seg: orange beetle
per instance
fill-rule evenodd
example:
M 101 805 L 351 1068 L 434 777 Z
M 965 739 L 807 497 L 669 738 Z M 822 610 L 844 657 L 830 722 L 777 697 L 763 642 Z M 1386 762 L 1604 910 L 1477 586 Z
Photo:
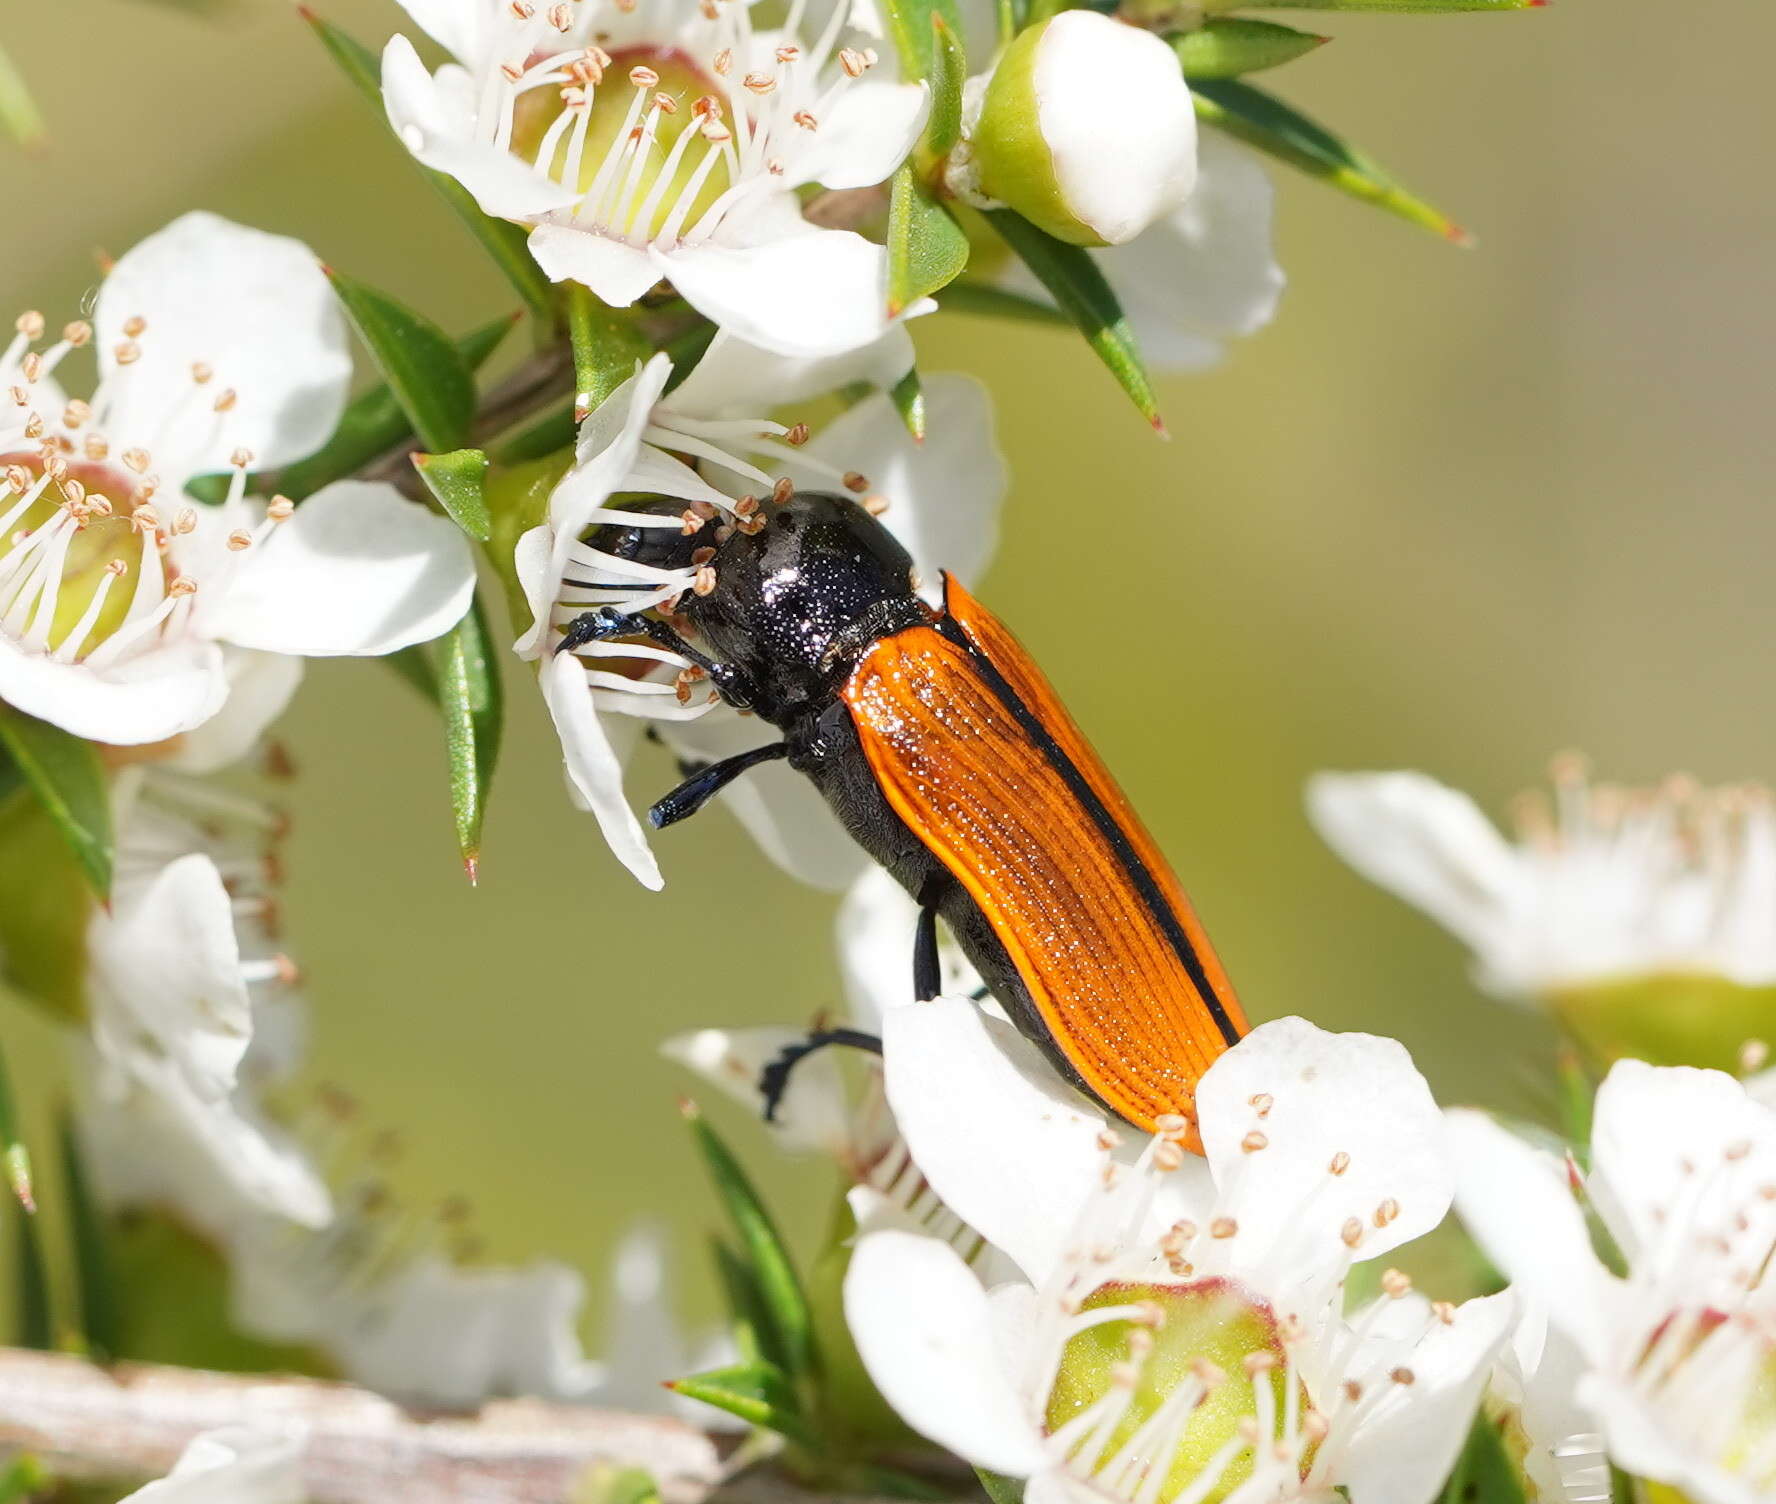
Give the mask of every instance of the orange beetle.
M 936 921 L 940 915 L 1007 1014 L 1070 1082 L 1127 1122 L 1150 1133 L 1180 1117 L 1195 1148 L 1195 1087 L 1208 1067 L 1248 1027 L 1234 993 L 1176 877 L 1034 662 L 1004 627 L 947 575 L 942 611 L 916 595 L 910 557 L 890 532 L 849 496 L 802 491 L 765 507 L 762 526 L 729 529 L 715 549 L 713 588 L 685 598 L 672 622 L 600 608 L 573 621 L 562 646 L 643 634 L 699 664 L 723 699 L 780 727 L 785 739 L 699 769 L 649 811 L 656 828 L 685 818 L 746 769 L 779 757 L 810 777 L 854 838 L 912 894 L 922 909 L 913 962 L 915 997 L 935 997 L 939 987 Z M 611 525 L 589 540 L 595 549 L 659 568 L 685 568 L 694 540 L 663 529 Z M 767 1098 L 774 1104 L 796 1059 L 828 1042 L 875 1046 L 872 1036 L 837 1029 L 818 1033 L 767 1070 Z

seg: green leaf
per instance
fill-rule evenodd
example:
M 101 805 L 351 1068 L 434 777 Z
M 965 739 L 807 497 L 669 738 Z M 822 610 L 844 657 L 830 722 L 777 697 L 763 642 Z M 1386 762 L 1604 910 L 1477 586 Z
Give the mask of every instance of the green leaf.
M 578 1480 L 569 1499 L 569 1504 L 660 1504 L 661 1496 L 659 1485 L 653 1475 L 643 1468 L 599 1462 L 592 1465 Z
M 6 1181 L 25 1213 L 35 1214 L 36 1208 L 33 1192 L 29 1154 L 21 1133 L 9 1072 L 6 1067 L 3 1054 L 0 1054 L 0 1164 L 3 1168 Z
M 428 449 L 438 453 L 466 446 L 477 401 L 473 373 L 450 338 L 428 319 L 368 285 L 328 267 L 326 271 L 346 313 L 377 364 L 413 430 Z
M 1086 250 L 1058 240 L 1010 210 L 986 211 L 985 218 L 1039 279 L 1078 328 L 1151 426 L 1160 433 L 1165 431 L 1151 384 L 1132 330 L 1110 286 Z
M 95 893 L 102 899 L 109 898 L 113 857 L 110 805 L 103 766 L 94 745 L 53 725 L 0 706 L 0 740 L 75 857 Z
M 299 502 L 331 482 L 357 473 L 365 466 L 410 439 L 414 427 L 389 385 L 383 382 L 362 394 L 348 406 L 335 432 L 322 449 L 276 473 L 272 489 Z M 456 340 L 456 350 L 470 371 L 479 371 L 516 323 L 518 315 L 505 315 Z
M 52 1482 L 51 1475 L 37 1457 L 29 1453 L 21 1453 L 12 1459 L 0 1472 L 0 1504 L 17 1504 L 46 1490 Z
M 1440 1496 L 1442 1504 L 1524 1504 L 1526 1492 L 1522 1476 L 1506 1449 L 1497 1425 L 1482 1411 L 1474 1420 L 1453 1471 Z
M 1400 186 L 1384 169 L 1342 139 L 1270 94 L 1235 79 L 1193 81 L 1192 93 L 1199 119 L 1294 167 L 1354 197 L 1465 246 L 1473 243 L 1467 233 L 1441 212 Z
M 949 284 L 941 303 L 941 311 L 964 313 L 1056 327 L 1074 328 L 1074 320 L 1055 306 L 988 284 L 963 279 Z
M 121 1320 L 117 1301 L 118 1291 L 106 1242 L 106 1223 L 93 1197 L 70 1117 L 65 1113 L 59 1125 L 64 1189 L 67 1197 L 69 1230 L 82 1332 L 89 1353 L 100 1358 L 120 1352 Z
M 1420 14 L 1515 11 L 1546 6 L 1549 0 L 1261 0 L 1265 8 L 1293 8 L 1336 11 L 1410 13 Z M 1205 8 L 1211 10 L 1233 9 L 1253 2 L 1253 0 L 1212 0 Z
M 503 466 L 518 465 L 542 459 L 574 443 L 576 434 L 575 399 L 568 399 L 492 449 L 493 461 Z
M 485 214 L 465 187 L 449 175 L 427 168 L 412 158 L 449 206 L 456 212 L 536 318 L 545 325 L 554 325 L 556 313 L 552 285 L 529 251 L 524 228 Z M 376 56 L 346 32 L 302 5 L 298 11 L 314 30 L 321 43 L 370 104 L 379 119 L 386 120 L 380 85 L 380 63 Z
M 764 1346 L 768 1325 L 763 1298 L 749 1266 L 735 1251 L 719 1238 L 713 1238 L 711 1251 L 728 1310 L 730 1323 L 737 1350 L 744 1361 L 776 1360 L 780 1354 L 766 1352 Z
M 933 73 L 933 54 L 939 43 L 933 25 L 934 18 L 941 18 L 953 36 L 959 37 L 962 33 L 959 10 L 955 0 L 887 0 L 887 18 L 890 32 L 902 62 L 902 75 L 909 80 L 931 80 Z
M 381 661 L 393 670 L 414 689 L 433 704 L 438 703 L 439 691 L 437 678 L 424 644 L 416 644 L 382 656 Z
M 47 811 L 34 797 L 22 792 L 0 804 L 0 898 L 0 973 L 23 997 L 48 1009 L 61 1023 L 81 1023 L 85 1015 L 86 932 L 95 902 L 90 882 Z
M 812 1375 L 817 1365 L 809 1302 L 787 1248 L 749 1178 L 695 1104 L 686 1102 L 683 1111 L 738 1240 L 762 1302 L 760 1340 L 762 1346 L 794 1380 Z
M 913 302 L 946 286 L 967 267 L 970 247 L 965 233 L 910 160 L 897 169 L 892 182 L 887 237 L 888 269 L 888 315 L 895 318 Z
M 944 161 L 960 139 L 964 85 L 967 75 L 965 54 L 958 33 L 943 15 L 934 13 L 931 18 L 933 33 L 930 71 L 927 78 L 931 93 L 931 105 L 921 147 L 921 157 L 928 169 Z
M 922 442 L 925 436 L 927 415 L 921 381 L 916 368 L 909 370 L 890 392 L 891 399 L 907 430 L 914 439 Z
M 1192 82 L 1229 78 L 1286 64 L 1329 42 L 1330 38 L 1270 22 L 1236 18 L 1210 19 L 1198 30 L 1173 35 L 1166 38 L 1178 57 L 1185 77 Z
M 45 134 L 45 123 L 22 74 L 4 49 L 0 47 L 0 123 L 21 146 L 33 147 L 41 143 Z
M 471 539 L 485 543 L 491 535 L 491 519 L 484 496 L 484 483 L 488 468 L 487 456 L 479 449 L 462 449 L 439 455 L 416 453 L 411 457 L 415 468 L 431 493 L 448 514 Z
M 742 1419 L 750 1425 L 769 1429 L 811 1448 L 817 1445 L 815 1435 L 795 1409 L 790 1385 L 785 1375 L 769 1363 L 756 1362 L 732 1365 L 669 1382 L 668 1387 L 682 1395 L 713 1406 Z
M 7 1212 L 14 1220 L 14 1241 L 16 1256 L 14 1335 L 11 1340 L 16 1346 L 42 1351 L 51 1350 L 55 1345 L 55 1330 L 46 1262 L 42 1245 L 42 1231 L 39 1219 L 24 1212 L 22 1208 L 10 1207 Z
M 500 659 L 478 596 L 461 622 L 430 646 L 430 660 L 436 679 L 438 700 L 443 717 L 450 770 L 451 795 L 459 847 L 470 882 L 477 881 L 482 826 L 503 730 L 503 687 L 499 670 Z
M 1023 1504 L 1024 1484 L 1019 1480 L 978 1467 L 975 1470 L 984 1490 L 992 1504 Z
M 621 385 L 635 374 L 638 360 L 645 361 L 651 353 L 651 345 L 627 318 L 601 301 L 590 290 L 577 282 L 567 288 L 568 326 L 575 367 L 574 421 L 583 420 Z

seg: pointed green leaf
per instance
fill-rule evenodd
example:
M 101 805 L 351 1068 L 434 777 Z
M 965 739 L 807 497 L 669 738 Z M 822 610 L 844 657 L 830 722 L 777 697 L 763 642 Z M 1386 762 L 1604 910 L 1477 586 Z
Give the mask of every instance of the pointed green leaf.
M 965 57 L 958 31 L 940 14 L 934 13 L 930 19 L 933 32 L 930 70 L 927 79 L 931 92 L 931 104 L 920 152 L 921 160 L 928 168 L 944 161 L 960 139 L 964 86 L 967 74 Z
M 941 311 L 964 313 L 1056 327 L 1074 327 L 1073 319 L 1053 305 L 985 283 L 962 279 L 948 285 L 941 301 Z
M 604 303 L 585 286 L 574 282 L 567 289 L 568 324 L 575 369 L 574 421 L 584 418 L 636 372 L 637 361 L 646 361 L 653 349 L 630 320 Z
M 1469 235 L 1441 212 L 1401 187 L 1384 169 L 1331 132 L 1273 96 L 1249 84 L 1233 80 L 1205 80 L 1193 82 L 1192 92 L 1198 118 L 1346 193 L 1464 246 L 1472 243 Z
M 65 1113 L 59 1125 L 59 1138 L 81 1327 L 88 1353 L 101 1358 L 120 1352 L 121 1323 L 118 1302 L 118 1287 L 106 1242 L 107 1224 L 94 1199 L 70 1117 Z
M 0 806 L 0 903 L 0 975 L 25 998 L 48 1009 L 62 1023 L 81 1023 L 85 1015 L 86 932 L 95 903 L 91 882 L 43 804 L 23 790 Z
M 428 489 L 448 514 L 471 539 L 485 543 L 491 535 L 491 519 L 485 500 L 483 488 L 488 466 L 487 456 L 479 449 L 462 449 L 439 455 L 415 453 L 411 460 Z
M 1270 22 L 1236 18 L 1209 19 L 1199 30 L 1172 35 L 1167 39 L 1178 57 L 1185 77 L 1191 81 L 1224 79 L 1285 64 L 1327 43 L 1332 39 Z
M 490 451 L 493 460 L 503 466 L 513 466 L 542 459 L 574 443 L 576 432 L 575 413 L 576 399 L 571 399 L 545 412 L 531 423 L 502 441 Z
M 932 76 L 934 50 L 938 44 L 933 25 L 933 18 L 941 17 L 954 37 L 962 34 L 959 10 L 956 0 L 887 0 L 886 8 L 889 30 L 902 62 L 902 77 L 912 80 L 929 80 Z
M 415 160 L 430 182 L 475 236 L 536 318 L 545 325 L 553 325 L 556 316 L 552 285 L 528 250 L 527 232 L 521 227 L 485 214 L 465 187 L 447 174 L 426 168 Z M 302 5 L 298 10 L 338 65 L 371 105 L 380 119 L 386 120 L 381 93 L 380 64 L 376 56 L 345 31 Z
M 15 1307 L 13 1345 L 46 1352 L 55 1346 L 55 1331 L 47 1267 L 42 1245 L 42 1231 L 39 1219 L 24 1212 L 21 1207 L 7 1207 L 7 1213 L 12 1219 L 17 1269 L 14 1286 Z
M 1058 240 L 1010 210 L 987 211 L 985 218 L 1051 293 L 1156 432 L 1165 433 L 1154 393 L 1132 330 L 1111 288 L 1087 250 Z
M 349 404 L 336 430 L 322 449 L 274 474 L 264 486 L 299 502 L 331 482 L 352 475 L 411 438 L 414 427 L 388 383 L 379 383 Z M 515 324 L 519 315 L 505 315 L 456 340 L 456 350 L 470 371 L 479 371 Z
M 77 859 L 95 893 L 107 899 L 110 889 L 113 857 L 110 806 L 103 766 L 94 745 L 59 728 L 6 707 L 0 707 L 0 741 Z
M 889 317 L 896 317 L 918 299 L 940 290 L 966 269 L 970 250 L 966 234 L 910 161 L 901 166 L 893 177 L 887 233 Z
M 23 1453 L 14 1457 L 0 1472 L 0 1504 L 18 1504 L 47 1490 L 53 1481 L 48 1471 L 36 1456 L 29 1453 Z
M 766 1363 L 742 1363 L 671 1381 L 668 1386 L 677 1393 L 721 1409 L 754 1426 L 771 1430 L 807 1446 L 817 1446 L 816 1438 L 804 1420 L 794 1410 L 788 1381 L 780 1371 Z
M 1020 1480 L 977 1467 L 975 1470 L 983 1488 L 992 1504 L 1023 1504 L 1024 1494 L 1024 1484 Z
M 327 267 L 334 290 L 359 336 L 372 355 L 413 430 L 427 448 L 437 453 L 465 447 L 477 402 L 473 373 L 451 339 L 429 319 L 364 283 Z
M 44 121 L 22 74 L 4 49 L 0 47 L 0 123 L 21 146 L 37 146 L 45 135 Z
M 1525 1504 L 1526 1490 L 1522 1474 L 1511 1458 L 1496 1423 L 1482 1411 L 1475 1418 L 1454 1469 L 1440 1496 L 1441 1504 Z
M 34 1214 L 36 1210 L 33 1192 L 29 1155 L 21 1133 L 9 1072 L 0 1053 L 0 1162 L 8 1185 L 25 1212 Z
M 781 1367 L 795 1379 L 814 1373 L 816 1360 L 809 1303 L 789 1251 L 752 1183 L 730 1151 L 693 1103 L 686 1102 L 682 1108 L 725 1210 L 736 1233 L 763 1306 L 761 1342 L 767 1352 L 781 1355 Z
M 461 622 L 427 648 L 437 688 L 437 698 L 443 717 L 450 772 L 450 787 L 459 847 L 471 884 L 478 879 L 481 831 L 503 731 L 503 692 L 498 651 L 489 630 L 483 606 L 478 596 Z
M 909 434 L 917 441 L 923 441 L 926 431 L 926 406 L 921 382 L 917 370 L 912 368 L 891 391 L 891 399 Z
M 728 1311 L 731 1330 L 738 1351 L 743 1361 L 756 1363 L 762 1359 L 777 1363 L 782 1357 L 781 1353 L 767 1350 L 765 1344 L 769 1326 L 763 1299 L 749 1266 L 735 1251 L 719 1238 L 712 1238 L 712 1255 Z

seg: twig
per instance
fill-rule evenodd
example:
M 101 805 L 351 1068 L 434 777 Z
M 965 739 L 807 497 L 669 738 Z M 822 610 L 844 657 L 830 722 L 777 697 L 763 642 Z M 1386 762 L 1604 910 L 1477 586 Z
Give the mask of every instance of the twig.
M 354 1386 L 297 1378 L 270 1378 L 131 1364 L 104 1369 L 76 1357 L 0 1348 L 0 1450 L 31 1450 L 63 1476 L 78 1478 L 144 1478 L 164 1474 L 193 1436 L 212 1427 L 246 1424 L 299 1429 L 305 1434 L 304 1479 L 312 1504 L 379 1504 L 408 1499 L 454 1504 L 564 1504 L 589 1466 L 602 1462 L 645 1469 L 655 1477 L 665 1504 L 700 1504 L 721 1476 L 716 1447 L 698 1430 L 676 1420 L 537 1401 L 491 1402 L 473 1416 L 416 1414 Z

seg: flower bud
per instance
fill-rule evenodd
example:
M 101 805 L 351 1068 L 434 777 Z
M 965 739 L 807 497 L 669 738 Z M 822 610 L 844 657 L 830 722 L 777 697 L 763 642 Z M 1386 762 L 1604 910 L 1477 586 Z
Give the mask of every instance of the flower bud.
M 1020 34 L 1005 51 L 985 90 L 969 144 L 974 185 L 983 196 L 1002 202 L 1057 238 L 1080 246 L 1122 244 L 1184 203 L 1194 189 L 1198 172 L 1194 106 L 1174 52 L 1157 36 L 1092 11 L 1069 9 Z
M 1746 1045 L 1757 1040 L 1769 1045 L 1776 1030 L 1776 986 L 1744 984 L 1719 975 L 1672 972 L 1571 986 L 1553 991 L 1549 1000 L 1564 1029 L 1602 1062 L 1631 1057 L 1666 1066 L 1684 1065 L 1735 1072 L 1743 1068 Z

